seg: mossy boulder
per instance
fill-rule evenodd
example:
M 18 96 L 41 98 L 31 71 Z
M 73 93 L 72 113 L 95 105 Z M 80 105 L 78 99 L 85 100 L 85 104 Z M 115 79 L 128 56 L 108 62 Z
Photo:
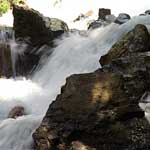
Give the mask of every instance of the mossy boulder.
M 6 77 L 8 78 L 13 76 L 12 62 L 11 57 L 11 50 L 9 45 L 8 44 L 4 44 L 0 43 L 0 77 Z
M 120 57 L 125 56 L 132 53 L 143 52 L 145 52 L 149 50 L 150 46 L 150 36 L 146 27 L 146 26 L 139 24 L 135 26 L 135 28 L 124 36 L 124 37 L 114 44 L 107 54 L 101 57 L 100 59 L 100 63 L 102 66 L 105 65 L 109 64 L 112 60 Z

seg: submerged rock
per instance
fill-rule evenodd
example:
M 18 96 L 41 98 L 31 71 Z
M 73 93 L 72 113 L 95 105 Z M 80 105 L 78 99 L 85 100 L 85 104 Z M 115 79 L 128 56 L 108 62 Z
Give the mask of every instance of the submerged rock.
M 22 106 L 17 106 L 12 109 L 11 110 L 8 115 L 8 118 L 14 118 L 15 119 L 26 114 L 25 111 L 24 107 Z
M 122 24 L 130 20 L 131 17 L 129 17 L 131 16 L 125 13 L 120 13 L 118 17 L 116 18 L 115 23 L 120 24 Z
M 150 47 L 150 36 L 147 29 L 144 25 L 139 25 L 141 24 L 137 25 L 136 26 L 136 27 L 122 38 L 122 39 L 115 43 L 106 55 L 102 56 L 100 60 L 100 64 L 103 66 L 104 65 L 106 65 L 114 59 L 119 58 L 119 57 L 128 55 L 132 53 L 143 52 L 148 51 Z

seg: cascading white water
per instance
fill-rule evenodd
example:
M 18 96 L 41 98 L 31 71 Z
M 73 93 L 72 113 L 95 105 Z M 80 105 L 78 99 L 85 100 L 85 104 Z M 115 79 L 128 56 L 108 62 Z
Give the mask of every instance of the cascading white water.
M 139 17 L 136 17 L 126 23 L 122 25 L 112 24 L 106 27 L 98 29 L 94 31 L 87 33 L 87 36 L 83 36 L 78 33 L 72 33 L 68 36 L 56 41 L 57 47 L 53 51 L 46 62 L 41 69 L 36 71 L 29 80 L 23 79 L 0 79 L 0 121 L 1 119 L 0 128 L 0 150 L 32 150 L 32 134 L 39 125 L 43 116 L 52 100 L 54 100 L 57 95 L 60 91 L 61 86 L 65 83 L 65 78 L 72 74 L 83 73 L 90 72 L 95 70 L 100 67 L 99 60 L 101 55 L 105 54 L 115 42 L 121 38 L 124 34 L 133 29 L 136 24 L 143 24 L 150 25 L 150 16 L 143 16 Z M 24 106 L 28 114 L 27 116 L 23 116 L 16 119 L 7 119 L 8 112 L 16 105 L 20 105 Z

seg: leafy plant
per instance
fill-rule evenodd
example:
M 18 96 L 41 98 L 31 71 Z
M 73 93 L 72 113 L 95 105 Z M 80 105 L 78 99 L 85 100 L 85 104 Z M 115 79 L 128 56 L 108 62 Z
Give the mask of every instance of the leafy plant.
M 20 2 L 22 0 L 0 0 L 0 16 L 8 11 L 12 5 L 12 4 L 16 4 Z
M 9 4 L 8 0 L 1 0 L 0 3 L 0 15 L 2 15 L 2 14 L 7 12 L 7 11 L 10 7 L 10 2 Z

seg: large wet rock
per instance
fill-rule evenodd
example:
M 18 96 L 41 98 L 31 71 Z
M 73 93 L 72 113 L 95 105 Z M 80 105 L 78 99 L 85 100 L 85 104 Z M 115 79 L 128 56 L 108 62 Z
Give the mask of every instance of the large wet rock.
M 27 45 L 23 55 L 18 56 L 18 59 L 16 63 L 17 65 L 16 67 L 17 75 L 26 75 L 26 76 L 31 72 L 32 72 L 39 62 L 40 59 L 47 48 L 48 51 L 48 55 L 50 55 L 51 51 L 51 47 L 55 46 L 54 45 L 52 41 L 62 35 L 63 33 L 68 31 L 68 27 L 67 24 L 59 19 L 53 18 L 49 18 L 44 16 L 37 11 L 34 10 L 27 7 L 21 7 L 14 5 L 13 8 L 14 24 L 15 38 L 20 42 L 25 42 Z M 46 48 L 42 49 L 43 45 L 47 45 Z M 40 52 L 39 51 L 39 47 L 40 49 L 41 47 Z
M 27 7 L 21 7 L 14 5 L 13 8 L 14 23 L 15 37 L 18 38 L 28 38 L 29 41 L 32 46 L 38 46 L 46 44 L 50 44 L 51 41 L 55 38 L 56 38 L 55 32 L 60 32 L 57 36 L 62 34 L 63 32 L 68 31 L 68 27 L 66 23 L 58 19 L 53 19 L 46 17 L 45 17 L 37 11 L 34 10 Z
M 149 40 L 149 35 L 144 25 L 137 25 L 134 30 L 127 34 L 127 40 L 130 44 L 125 49 L 126 55 L 118 55 L 118 53 L 114 53 L 114 59 L 111 59 L 108 64 L 104 66 L 100 69 L 92 73 L 73 75 L 66 79 L 66 84 L 62 87 L 61 92 L 54 101 L 50 105 L 48 110 L 40 126 L 33 135 L 35 143 L 35 150 L 108 150 L 133 150 L 142 149 L 140 150 L 150 149 L 150 141 L 149 137 L 150 127 L 148 122 L 145 118 L 144 111 L 140 109 L 139 104 L 140 99 L 145 92 L 150 90 L 149 82 L 150 74 L 150 61 L 149 44 L 147 43 Z M 122 50 L 122 44 L 120 48 L 118 45 L 118 52 Z M 130 34 L 132 42 L 128 40 Z M 139 44 L 139 47 L 136 47 L 135 44 Z M 125 37 L 121 40 L 125 42 Z M 132 50 L 130 54 L 128 50 Z M 145 45 L 143 48 L 143 41 Z M 132 44 L 133 48 L 130 48 Z M 142 31 L 142 35 L 140 31 Z
M 46 26 L 46 22 L 44 20 L 44 16 L 38 12 L 32 9 L 25 7 L 20 7 L 16 5 L 14 5 L 13 9 L 14 23 L 15 37 L 18 38 L 28 38 L 30 43 L 34 46 L 40 45 L 47 44 L 53 39 L 53 36 L 51 30 L 47 27 Z
M 93 22 L 89 24 L 88 29 L 89 30 L 97 29 L 98 28 L 103 27 L 107 25 L 108 25 L 108 23 L 102 20 L 95 20 L 97 21 L 93 21 Z
M 141 25 L 139 24 L 131 31 L 127 34 L 120 40 L 112 46 L 112 47 L 107 54 L 101 57 L 100 62 L 101 66 L 106 65 L 114 59 L 119 58 L 119 57 L 128 55 L 132 53 L 143 52 L 148 51 L 150 47 L 150 36 L 147 29 L 144 25 Z
M 150 70 L 149 33 L 144 25 L 138 25 L 111 48 L 107 55 L 101 58 L 103 59 L 102 68 L 92 73 L 73 75 L 66 79 L 66 84 L 62 87 L 61 92 L 49 107 L 45 116 L 40 126 L 33 135 L 36 150 L 83 150 L 81 149 L 90 150 L 141 150 L 150 149 L 150 127 L 149 123 L 145 118 L 145 113 L 139 106 L 140 100 L 145 92 L 150 90 Z
M 115 150 L 118 146 L 121 149 L 125 149 L 131 147 L 139 147 L 143 148 L 149 139 L 144 138 L 149 134 L 144 132 L 146 128 L 149 132 L 149 126 L 148 122 L 144 118 L 144 113 L 138 106 L 138 101 L 133 101 L 133 94 L 124 92 L 124 90 L 127 86 L 124 82 L 125 78 L 121 75 L 100 70 L 98 72 L 80 75 L 74 75 L 68 78 L 66 82 L 66 85 L 62 88 L 61 95 L 58 95 L 55 101 L 51 104 L 43 121 L 40 127 L 36 131 L 33 136 L 35 141 L 36 150 L 44 150 L 55 149 L 62 150 L 69 150 L 73 147 L 73 143 L 77 141 L 84 144 L 85 147 L 105 150 L 114 147 Z M 128 87 L 129 92 L 131 87 Z M 144 82 L 140 87 L 142 88 Z M 143 89 L 140 90 L 141 94 Z

